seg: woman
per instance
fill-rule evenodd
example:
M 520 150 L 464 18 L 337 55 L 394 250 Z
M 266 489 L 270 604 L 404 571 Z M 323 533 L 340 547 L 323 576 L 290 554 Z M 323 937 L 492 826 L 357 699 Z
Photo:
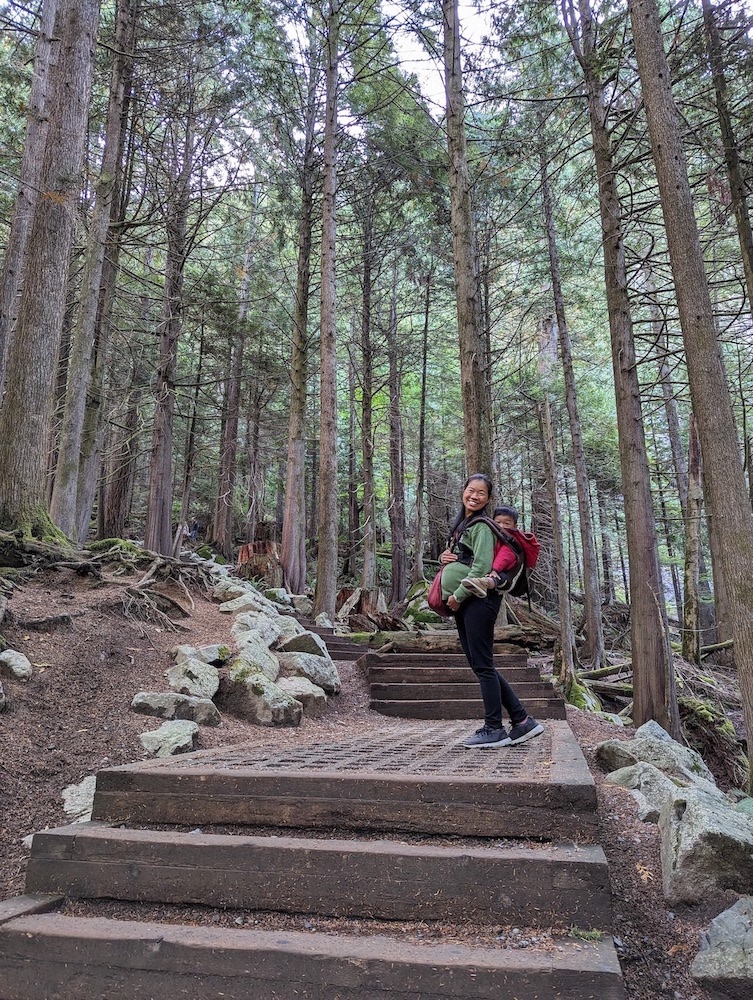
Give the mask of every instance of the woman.
M 493 563 L 495 537 L 491 529 L 476 517 L 486 514 L 492 491 L 492 480 L 483 473 L 474 473 L 465 482 L 462 495 L 462 508 L 451 529 L 450 546 L 441 555 L 443 596 L 454 615 L 462 648 L 479 682 L 484 706 L 484 725 L 462 742 L 465 747 L 496 747 L 523 743 L 543 732 L 543 727 L 528 715 L 511 687 L 495 669 L 493 663 L 494 628 L 502 597 L 501 591 L 491 590 L 483 597 L 476 596 L 462 585 L 463 578 L 484 577 L 489 575 Z M 509 714 L 512 727 L 509 735 L 502 722 L 502 706 Z

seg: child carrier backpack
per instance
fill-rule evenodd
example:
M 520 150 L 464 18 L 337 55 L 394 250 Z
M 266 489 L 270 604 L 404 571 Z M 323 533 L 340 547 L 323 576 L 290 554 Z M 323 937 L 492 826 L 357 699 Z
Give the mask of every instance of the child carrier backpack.
M 498 589 L 517 597 L 527 597 L 530 608 L 530 598 L 528 576 L 535 566 L 540 552 L 540 544 L 533 533 L 516 528 L 508 530 L 504 529 L 495 521 L 485 515 L 472 518 L 473 523 L 482 522 L 490 528 L 495 536 L 495 556 L 502 544 L 509 546 L 516 556 L 516 564 L 506 571 L 507 579 L 499 583 Z

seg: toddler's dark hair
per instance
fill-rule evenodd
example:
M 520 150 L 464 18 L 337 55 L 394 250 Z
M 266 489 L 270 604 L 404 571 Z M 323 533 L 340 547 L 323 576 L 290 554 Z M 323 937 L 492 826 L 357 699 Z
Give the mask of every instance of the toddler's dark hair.
M 502 516 L 508 516 L 512 518 L 515 524 L 517 524 L 518 518 L 518 513 L 516 509 L 510 506 L 503 505 L 495 507 L 493 517 Z

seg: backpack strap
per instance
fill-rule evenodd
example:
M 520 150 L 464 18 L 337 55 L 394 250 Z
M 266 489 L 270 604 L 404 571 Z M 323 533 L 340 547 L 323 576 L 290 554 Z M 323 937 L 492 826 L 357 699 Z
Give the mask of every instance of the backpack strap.
M 525 586 L 525 592 L 530 612 L 532 610 L 530 592 L 527 573 L 525 552 L 521 543 L 502 528 L 497 522 L 485 515 L 473 515 L 466 523 L 465 527 L 478 523 L 483 523 L 487 525 L 498 540 L 512 549 L 516 556 L 518 564 L 512 574 L 510 583 L 511 588 L 515 583 L 522 575 Z

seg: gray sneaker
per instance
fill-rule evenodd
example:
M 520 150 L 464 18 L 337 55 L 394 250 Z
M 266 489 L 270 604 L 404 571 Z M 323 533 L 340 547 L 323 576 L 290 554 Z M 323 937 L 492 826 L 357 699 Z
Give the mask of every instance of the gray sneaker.
M 477 730 L 474 734 L 468 737 L 463 741 L 462 745 L 467 748 L 484 747 L 498 747 L 510 745 L 511 740 L 505 728 L 493 729 L 485 725 Z
M 512 727 L 510 734 L 510 743 L 513 745 L 521 744 L 544 732 L 544 726 L 528 715 L 523 721 Z

